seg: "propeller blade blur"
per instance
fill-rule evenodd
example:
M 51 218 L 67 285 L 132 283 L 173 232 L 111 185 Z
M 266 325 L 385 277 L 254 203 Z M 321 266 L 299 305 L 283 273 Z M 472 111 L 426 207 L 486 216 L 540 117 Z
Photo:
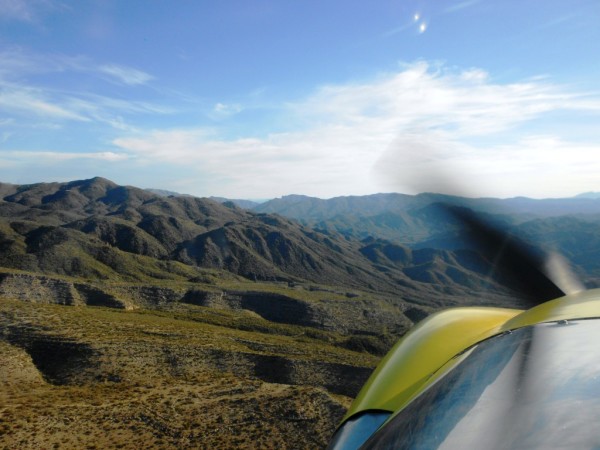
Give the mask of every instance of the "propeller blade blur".
M 500 278 L 524 300 L 531 307 L 556 298 L 566 295 L 566 291 L 560 288 L 558 284 L 546 272 L 547 262 L 545 257 L 515 236 L 508 233 L 491 224 L 470 209 L 449 205 L 445 205 L 446 210 L 462 224 L 467 228 L 470 239 L 476 244 L 478 249 L 482 254 L 493 265 L 493 274 Z

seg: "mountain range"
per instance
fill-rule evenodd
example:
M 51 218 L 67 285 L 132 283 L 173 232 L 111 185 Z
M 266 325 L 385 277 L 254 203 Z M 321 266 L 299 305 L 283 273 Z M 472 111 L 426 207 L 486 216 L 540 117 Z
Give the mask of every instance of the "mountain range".
M 232 203 L 184 196 L 163 196 L 130 186 L 119 186 L 109 180 L 96 178 L 66 183 L 43 183 L 23 186 L 0 184 L 0 265 L 5 268 L 102 280 L 145 281 L 149 278 L 193 280 L 199 268 L 221 270 L 255 281 L 308 282 L 358 289 L 389 295 L 422 304 L 442 305 L 438 292 L 442 291 L 451 305 L 469 290 L 493 286 L 488 295 L 494 301 L 510 302 L 506 290 L 485 277 L 486 263 L 469 249 L 411 248 L 399 239 L 389 240 L 389 233 L 377 233 L 375 238 L 355 228 L 352 233 L 335 225 L 343 213 L 326 223 L 323 218 L 313 228 L 281 215 L 245 210 Z M 434 230 L 450 230 L 457 226 L 440 217 L 433 203 L 420 209 L 402 213 L 406 218 L 402 226 L 406 230 L 417 228 L 430 230 L 423 238 L 431 237 Z M 383 207 L 379 202 L 368 201 L 363 210 L 376 213 Z M 353 215 L 375 223 L 373 217 L 357 208 Z M 270 210 L 274 204 L 270 202 L 264 206 Z M 355 210 L 352 202 L 346 210 Z
M 96 178 L 64 183 L 42 183 L 22 186 L 0 183 L 0 266 L 12 269 L 101 280 L 142 281 L 157 279 L 193 280 L 201 269 L 221 270 L 253 281 L 308 282 L 358 289 L 394 296 L 414 303 L 434 305 L 470 303 L 474 290 L 492 303 L 511 304 L 510 292 L 486 275 L 492 270 L 465 236 L 460 224 L 441 205 L 450 204 L 477 211 L 499 226 L 548 251 L 557 251 L 568 258 L 577 273 L 590 288 L 597 285 L 600 278 L 600 267 L 595 257 L 600 250 L 600 199 L 582 198 L 538 200 L 524 198 L 504 199 L 475 199 L 433 194 L 381 194 L 359 197 L 342 197 L 325 200 L 303 196 L 287 196 L 243 209 L 232 201 L 159 194 L 130 186 L 120 186 L 106 179 Z

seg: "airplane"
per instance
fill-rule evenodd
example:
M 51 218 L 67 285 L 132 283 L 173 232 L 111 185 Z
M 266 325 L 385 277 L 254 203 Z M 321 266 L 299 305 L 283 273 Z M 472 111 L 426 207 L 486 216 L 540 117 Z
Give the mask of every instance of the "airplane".
M 446 210 L 468 229 L 481 252 L 510 283 L 516 296 L 528 302 L 526 310 L 488 307 L 465 307 L 446 309 L 431 315 L 413 327 L 384 357 L 351 405 L 328 446 L 328 450 L 438 449 L 600 449 L 600 428 L 597 424 L 600 413 L 600 289 L 585 290 L 568 271 L 564 264 L 547 268 L 546 256 L 465 208 L 445 206 Z

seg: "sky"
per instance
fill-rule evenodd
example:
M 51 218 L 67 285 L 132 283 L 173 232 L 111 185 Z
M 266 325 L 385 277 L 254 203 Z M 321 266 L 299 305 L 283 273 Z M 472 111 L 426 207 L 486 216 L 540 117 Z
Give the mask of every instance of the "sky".
M 86 179 L 99 175 L 121 184 L 205 196 L 260 199 L 298 193 L 323 198 L 384 192 L 440 192 L 477 197 L 565 197 L 600 189 L 600 8 L 599 0 L 176 0 L 0 0 L 0 181 L 18 184 Z

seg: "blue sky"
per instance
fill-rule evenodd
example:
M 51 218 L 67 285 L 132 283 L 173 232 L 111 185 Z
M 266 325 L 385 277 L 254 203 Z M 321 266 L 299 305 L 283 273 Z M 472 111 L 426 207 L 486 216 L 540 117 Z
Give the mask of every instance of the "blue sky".
M 600 8 L 598 0 L 500 0 L 379 0 L 289 0 L 160 1 L 156 0 L 0 0 L 0 181 L 20 184 L 89 178 L 98 175 L 123 184 L 172 190 L 202 196 L 216 195 L 237 198 L 270 198 L 293 193 L 323 197 L 390 192 L 442 191 L 473 196 L 563 197 L 600 189 Z

